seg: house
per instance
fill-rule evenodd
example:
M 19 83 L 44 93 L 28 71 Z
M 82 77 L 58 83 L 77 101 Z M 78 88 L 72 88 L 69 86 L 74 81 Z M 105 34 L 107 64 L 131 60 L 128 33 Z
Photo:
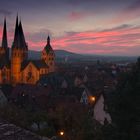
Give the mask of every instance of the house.
M 88 96 L 86 91 L 84 90 L 81 97 L 80 102 L 84 104 L 88 104 Z
M 84 83 L 88 82 L 88 78 L 86 74 L 85 73 L 83 80 Z
M 68 84 L 66 80 L 65 79 L 62 81 L 61 88 L 64 89 L 68 88 Z
M 105 109 L 106 108 L 108 107 L 103 103 L 105 103 L 103 94 L 100 94 L 99 97 L 98 97 L 96 102 L 95 103 L 93 111 L 94 109 L 94 116 L 93 116 L 95 120 L 96 120 L 102 124 L 104 124 L 105 118 L 110 124 L 111 122 L 111 118 L 109 114 L 109 113 L 106 112 Z

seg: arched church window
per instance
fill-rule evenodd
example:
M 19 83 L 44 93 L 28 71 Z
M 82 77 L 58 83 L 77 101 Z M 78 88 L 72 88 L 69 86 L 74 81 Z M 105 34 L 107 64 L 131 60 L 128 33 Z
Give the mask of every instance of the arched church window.
M 28 72 L 26 79 L 28 81 L 32 79 L 33 79 L 33 75 L 32 72 Z

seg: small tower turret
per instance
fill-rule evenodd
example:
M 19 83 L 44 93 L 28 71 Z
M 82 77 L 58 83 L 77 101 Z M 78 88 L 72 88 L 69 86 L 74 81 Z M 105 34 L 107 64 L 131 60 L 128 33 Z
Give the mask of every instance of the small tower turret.
M 50 43 L 50 38 L 48 35 L 47 42 L 47 43 L 42 52 L 42 54 L 41 59 L 45 61 L 45 62 L 49 67 L 49 72 L 54 72 L 55 68 L 55 55 Z

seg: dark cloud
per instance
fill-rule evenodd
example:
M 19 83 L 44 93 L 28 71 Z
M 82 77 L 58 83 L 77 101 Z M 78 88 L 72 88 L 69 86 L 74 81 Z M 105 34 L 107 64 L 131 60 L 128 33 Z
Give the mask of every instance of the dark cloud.
M 0 15 L 7 16 L 11 16 L 12 12 L 4 9 L 0 9 Z
M 130 12 L 138 10 L 140 11 L 140 0 L 136 0 L 138 1 L 134 1 L 131 5 L 126 8 L 126 11 Z
M 135 26 L 128 24 L 123 24 L 121 25 L 110 29 L 105 29 L 100 31 L 102 32 L 107 31 L 114 31 L 119 30 L 128 29 L 129 27 L 129 29 Z
M 139 18 L 140 14 L 140 0 L 135 0 L 130 3 L 129 4 L 126 8 L 122 9 L 115 19 L 112 21 L 114 22 L 118 23 L 117 22 L 132 21 L 131 20 Z

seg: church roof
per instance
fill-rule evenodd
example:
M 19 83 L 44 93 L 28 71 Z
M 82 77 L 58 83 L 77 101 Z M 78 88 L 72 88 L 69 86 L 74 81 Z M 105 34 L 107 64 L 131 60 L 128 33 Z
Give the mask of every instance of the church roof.
M 12 46 L 12 48 L 22 48 L 27 49 L 27 44 L 26 44 L 24 35 L 22 27 L 21 20 L 18 24 L 18 17 L 17 15 L 15 29 L 14 40 Z
M 42 60 L 25 60 L 27 61 L 23 61 L 22 66 L 22 70 L 25 69 L 26 66 L 30 63 L 34 64 L 34 65 L 37 69 L 44 68 L 48 68 L 48 65 Z
M 19 30 L 19 35 L 20 43 L 20 47 L 27 48 L 27 45 L 26 44 L 24 35 L 22 25 L 20 20 L 19 27 L 18 26 Z
M 4 23 L 3 33 L 2 42 L 2 47 L 7 48 L 8 47 L 7 38 L 7 33 L 6 24 L 6 20 L 5 18 Z
M 5 65 L 5 67 L 10 68 L 10 61 L 9 61 L 3 57 L 1 57 L 0 60 L 0 69 L 2 69 Z
M 19 38 L 18 25 L 18 15 L 16 19 L 15 31 L 14 36 L 14 40 L 12 46 L 12 48 L 18 47 L 19 45 Z

